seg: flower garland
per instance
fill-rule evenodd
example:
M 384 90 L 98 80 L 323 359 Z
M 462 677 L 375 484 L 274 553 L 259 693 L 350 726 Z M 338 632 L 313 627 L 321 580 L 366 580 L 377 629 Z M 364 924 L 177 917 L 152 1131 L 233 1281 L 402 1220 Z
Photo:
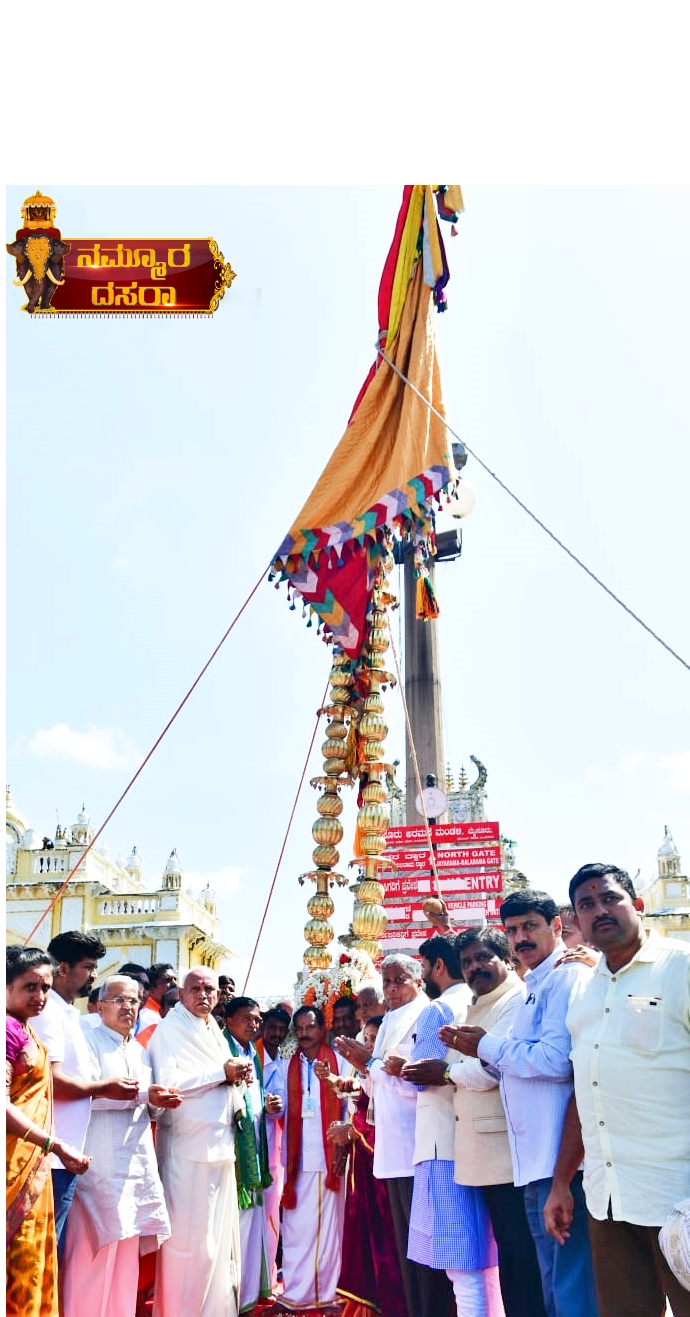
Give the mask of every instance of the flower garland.
M 303 1006 L 318 1006 L 323 1012 L 326 1030 L 333 1028 L 333 1005 L 341 996 L 355 997 L 361 982 L 378 979 L 378 975 L 371 957 L 367 953 L 357 949 L 352 949 L 341 954 L 336 965 L 323 970 L 315 970 L 301 975 L 294 987 L 294 1011 Z M 296 1037 L 292 1026 L 279 1050 L 282 1057 L 288 1058 L 295 1054 L 297 1047 Z

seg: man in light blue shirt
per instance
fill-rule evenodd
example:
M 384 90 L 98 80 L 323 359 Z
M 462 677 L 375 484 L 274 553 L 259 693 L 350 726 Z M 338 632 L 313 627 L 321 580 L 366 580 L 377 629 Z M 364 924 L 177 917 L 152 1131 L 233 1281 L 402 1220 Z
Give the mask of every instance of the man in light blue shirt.
M 570 1036 L 565 1021 L 573 983 L 592 970 L 580 964 L 557 965 L 567 950 L 561 938 L 561 921 L 555 901 L 545 892 L 525 889 L 510 894 L 501 904 L 501 918 L 512 949 L 525 970 L 524 981 L 527 994 L 505 1039 L 476 1028 L 458 1028 L 453 1045 L 465 1055 L 475 1055 L 500 1078 L 500 1090 L 506 1113 L 515 1184 L 525 1188 L 525 1209 L 537 1252 L 547 1313 L 552 1317 L 597 1317 L 598 1309 L 593 1277 L 581 1173 L 575 1177 L 572 1188 L 576 1211 L 569 1240 L 562 1248 L 544 1229 L 543 1208 L 550 1189 L 566 1111 L 573 1089 Z

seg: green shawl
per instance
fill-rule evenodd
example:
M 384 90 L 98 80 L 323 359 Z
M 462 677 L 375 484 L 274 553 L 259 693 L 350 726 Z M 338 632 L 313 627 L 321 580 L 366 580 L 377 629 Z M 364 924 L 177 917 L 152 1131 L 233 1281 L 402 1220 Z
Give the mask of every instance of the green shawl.
M 250 1044 L 249 1055 L 253 1062 L 256 1082 L 247 1086 L 244 1101 L 244 1110 L 236 1116 L 235 1144 L 238 1205 L 241 1210 L 250 1209 L 263 1204 L 263 1190 L 273 1182 L 269 1169 L 262 1064 L 255 1048 Z M 233 1056 L 245 1058 L 247 1054 L 228 1030 L 224 1028 L 223 1032 Z M 254 1122 L 256 1095 L 261 1105 L 261 1114 L 258 1141 L 256 1135 Z

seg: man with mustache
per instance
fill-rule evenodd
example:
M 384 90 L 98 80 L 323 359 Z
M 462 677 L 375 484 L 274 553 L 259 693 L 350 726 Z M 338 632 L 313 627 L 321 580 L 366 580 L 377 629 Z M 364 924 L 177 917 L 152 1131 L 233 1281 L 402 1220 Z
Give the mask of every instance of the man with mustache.
M 465 1055 L 478 1057 L 500 1080 L 500 1091 L 506 1115 L 515 1186 L 524 1187 L 525 1208 L 539 1263 L 547 1317 L 596 1317 L 599 1312 L 594 1284 L 581 1172 L 577 1171 L 572 1182 L 574 1211 L 570 1237 L 562 1248 L 546 1230 L 542 1211 L 550 1191 L 567 1106 L 573 1091 L 570 1035 L 565 1023 L 571 991 L 581 978 L 589 978 L 592 970 L 580 964 L 557 964 L 565 953 L 557 905 L 547 893 L 527 888 L 507 895 L 499 910 L 511 949 L 525 968 L 524 983 L 527 996 L 519 1007 L 505 1039 L 481 1028 L 466 1026 L 455 1031 L 453 1046 Z
M 627 872 L 610 864 L 584 865 L 571 880 L 569 893 L 583 937 L 603 953 L 594 973 L 576 984 L 566 1019 L 572 1038 L 575 1093 L 568 1108 L 551 1193 L 545 1207 L 545 1223 L 552 1236 L 567 1248 L 572 1213 L 571 1176 L 584 1155 L 584 1183 L 599 1305 L 607 1317 L 661 1317 L 668 1299 L 675 1317 L 690 1316 L 690 1293 L 666 1260 L 680 1260 L 680 1247 L 673 1248 L 673 1223 L 665 1224 L 673 1208 L 690 1195 L 690 945 L 646 930 L 642 920 L 643 905 Z
M 524 1189 L 514 1185 L 505 1114 L 496 1079 L 477 1058 L 452 1053 L 456 1060 L 447 1066 L 447 1080 L 455 1086 L 455 1179 L 459 1184 L 480 1187 L 491 1220 L 498 1249 L 500 1286 L 506 1317 L 545 1317 L 540 1274 L 534 1243 L 528 1227 L 524 1204 Z M 461 972 L 473 995 L 465 1023 L 469 1026 L 485 1029 L 497 1037 L 505 1037 L 527 992 L 514 970 L 508 940 L 499 928 L 487 926 L 479 930 L 470 928 L 458 935 L 456 945 Z M 439 1029 L 439 1037 L 450 1049 L 454 1048 L 455 1027 L 451 1025 Z

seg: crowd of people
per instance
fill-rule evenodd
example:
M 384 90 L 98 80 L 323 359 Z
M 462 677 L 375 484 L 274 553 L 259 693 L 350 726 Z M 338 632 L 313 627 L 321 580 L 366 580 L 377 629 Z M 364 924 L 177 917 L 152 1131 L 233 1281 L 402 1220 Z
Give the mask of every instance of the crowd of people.
M 178 987 L 174 966 L 125 964 L 94 989 L 104 945 L 90 933 L 62 932 L 43 949 L 7 948 L 7 1313 L 16 1317 L 227 1317 L 275 1312 L 353 1317 L 619 1317 L 690 1317 L 690 945 L 646 931 L 632 880 L 615 865 L 586 865 L 572 878 L 568 910 L 531 888 L 509 894 L 500 905 L 501 925 L 455 931 L 444 916 L 413 956 L 388 954 L 372 979 L 325 1010 L 315 1001 L 264 1008 L 206 967 L 189 969 Z

